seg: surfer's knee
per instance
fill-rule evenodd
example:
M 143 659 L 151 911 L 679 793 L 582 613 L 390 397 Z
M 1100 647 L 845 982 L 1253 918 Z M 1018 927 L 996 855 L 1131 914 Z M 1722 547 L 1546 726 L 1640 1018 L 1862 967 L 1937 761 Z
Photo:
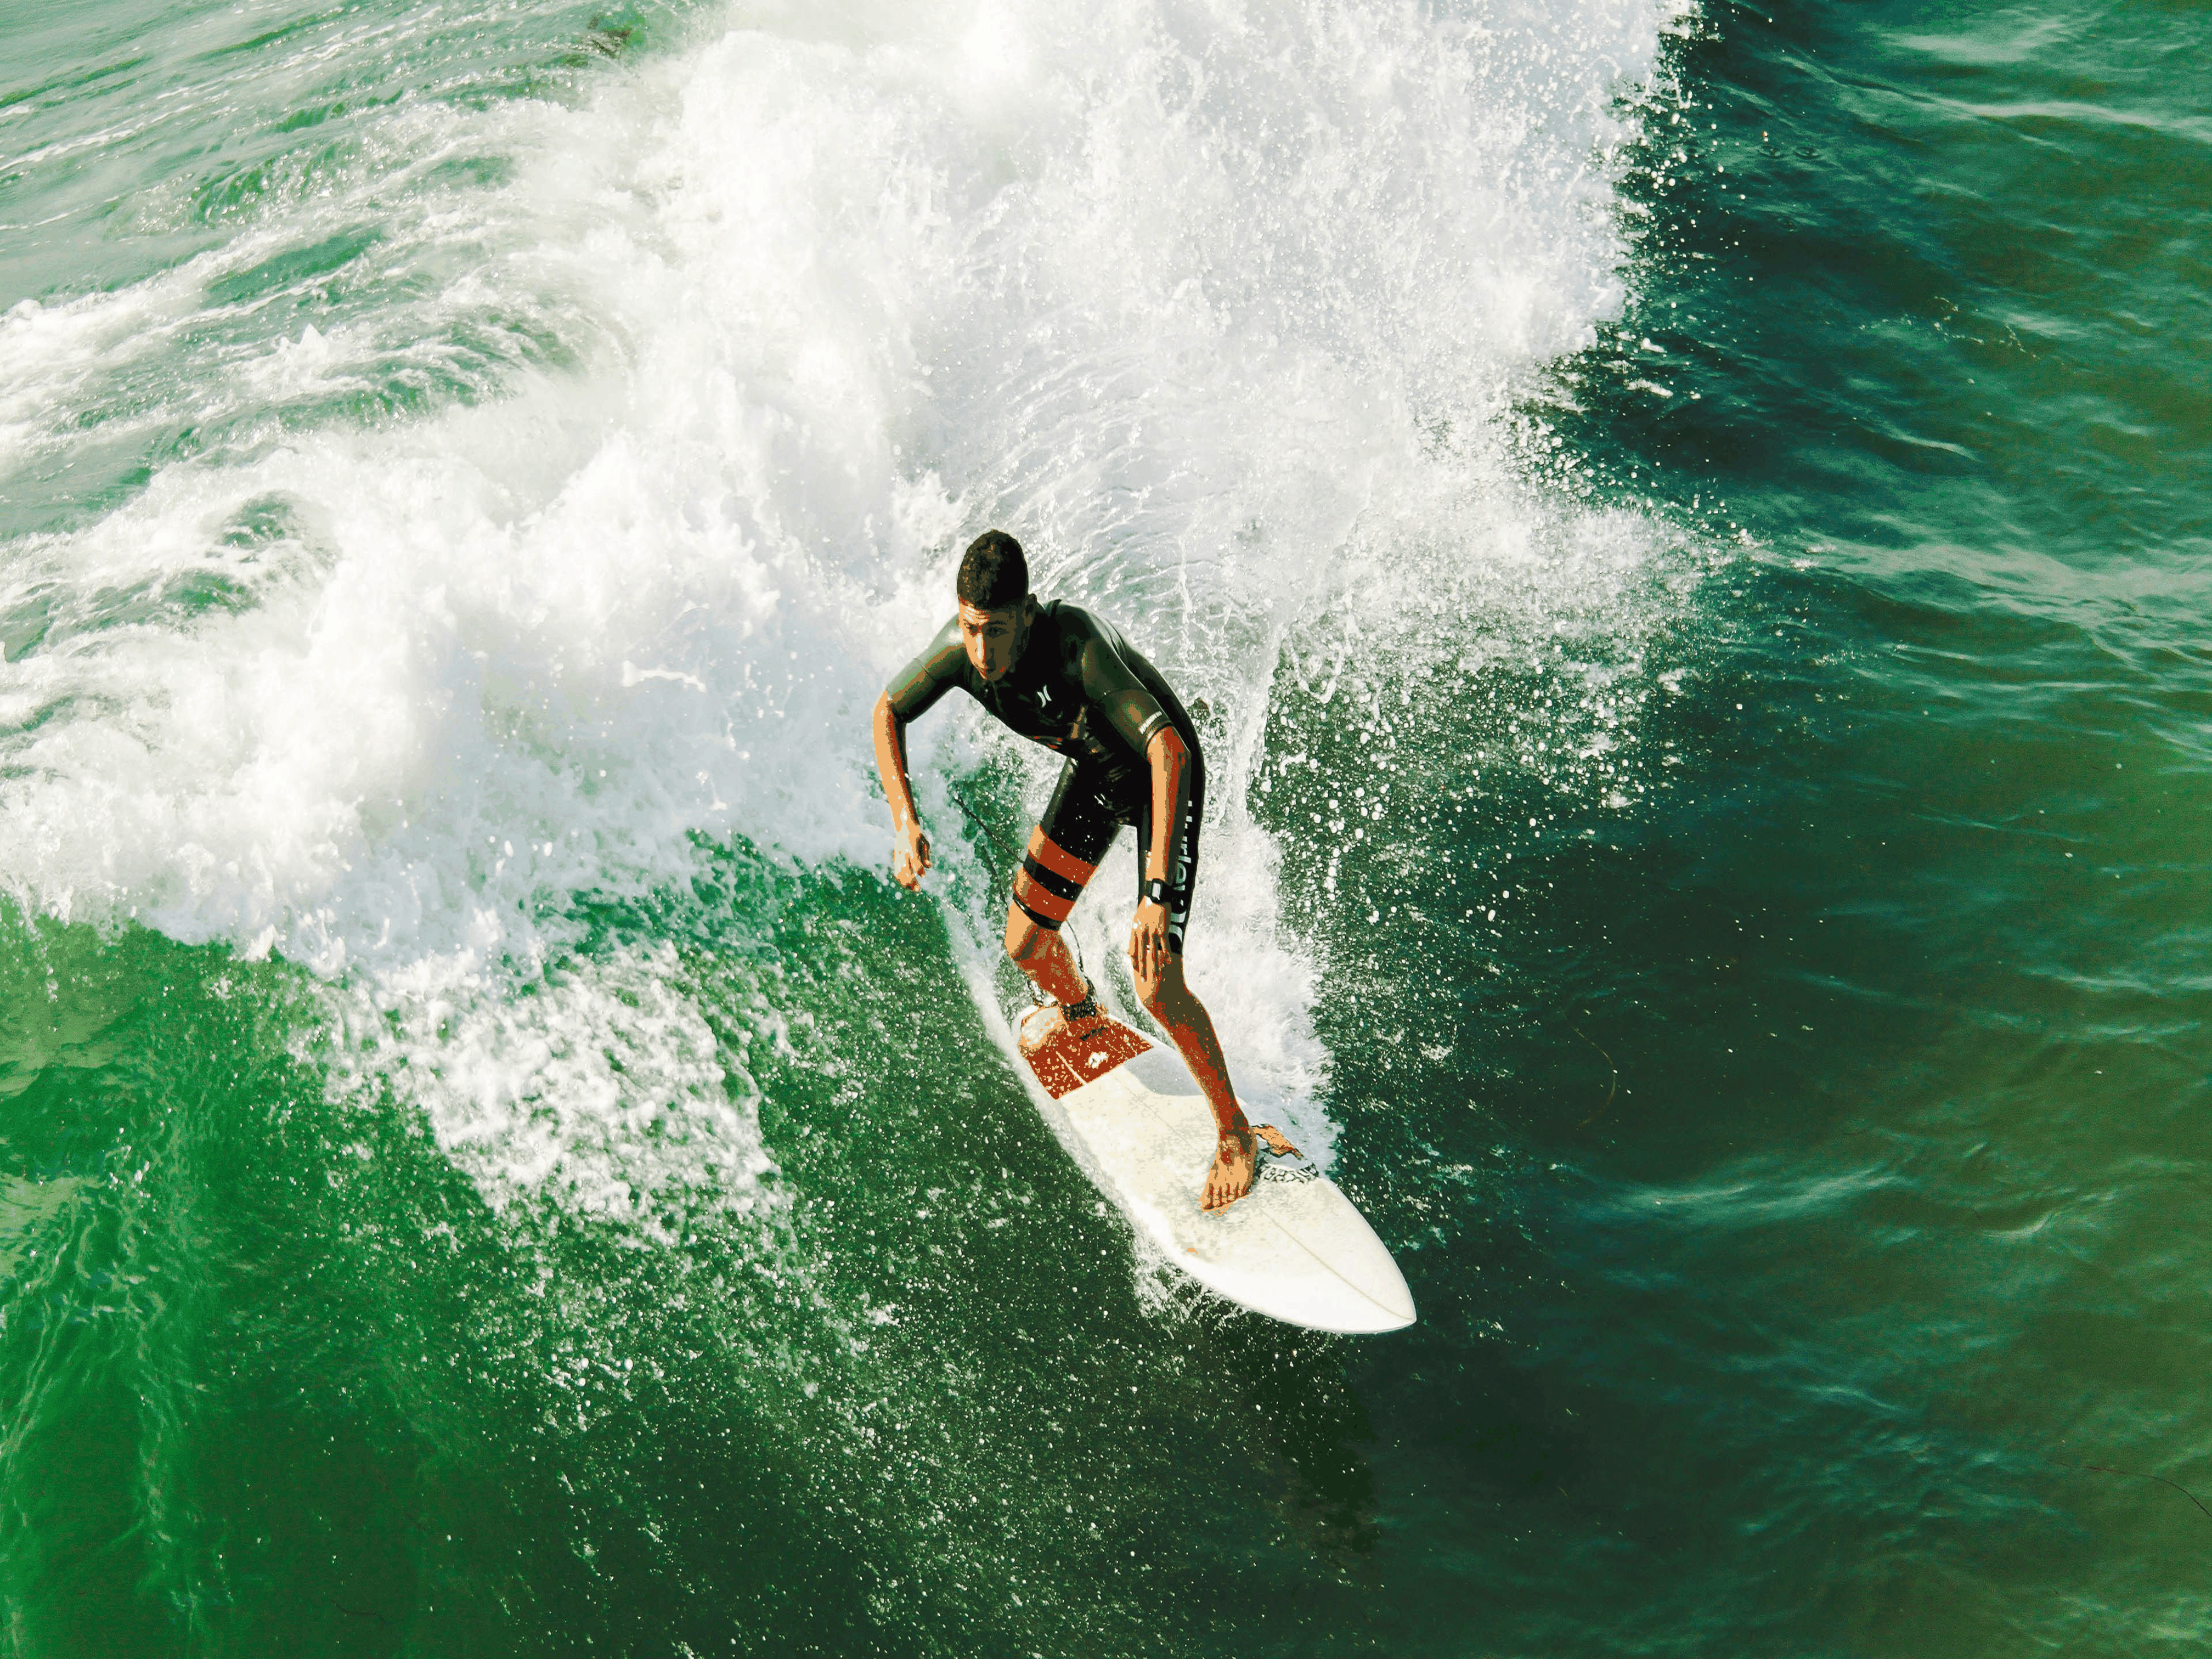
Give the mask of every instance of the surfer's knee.
M 1160 981 L 1140 972 L 1135 975 L 1135 987 L 1140 1006 L 1155 1019 L 1164 1019 L 1169 1006 L 1169 1001 Z
M 1180 957 L 1170 957 L 1157 975 L 1140 971 L 1134 977 L 1139 1000 L 1149 1015 L 1164 1024 L 1182 1022 L 1194 1000 L 1184 981 Z
M 1017 963 L 1025 963 L 1034 956 L 1040 946 L 1045 931 L 1018 906 L 1010 906 L 1004 942 L 1007 956 Z

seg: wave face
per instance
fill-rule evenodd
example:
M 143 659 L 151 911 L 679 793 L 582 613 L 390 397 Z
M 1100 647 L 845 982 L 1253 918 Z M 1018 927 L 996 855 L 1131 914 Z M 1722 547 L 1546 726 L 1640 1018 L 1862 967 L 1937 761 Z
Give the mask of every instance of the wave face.
M 1547 567 L 1523 613 L 1644 559 L 1650 533 L 1525 488 L 1499 423 L 1531 366 L 1578 347 L 1622 299 L 1606 161 L 1626 137 L 1616 100 L 1649 73 L 1664 15 L 1648 3 L 1455 10 L 1407 6 L 766 7 L 660 20 L 665 45 L 551 86 L 544 64 L 473 64 L 493 21 L 304 20 L 179 78 L 132 143 L 150 170 L 191 137 L 216 84 L 260 100 L 263 131 L 234 164 L 149 179 L 131 229 L 191 252 L 114 285 L 63 283 L 6 313 L 0 459 L 15 522 L 0 592 L 0 871 L 24 911 L 278 956 L 329 981 L 340 1086 L 390 1086 L 422 1108 L 489 1196 L 550 1186 L 589 1209 L 647 1214 L 651 1193 L 706 1184 L 743 1203 L 767 1164 L 746 1088 L 732 1090 L 668 941 L 593 951 L 587 903 L 688 882 L 704 844 L 742 844 L 807 868 L 879 866 L 885 841 L 864 732 L 875 690 L 945 611 L 957 548 L 995 524 L 1031 548 L 1038 586 L 1115 617 L 1207 715 L 1218 801 L 1193 952 L 1250 1094 L 1327 1145 L 1309 1009 L 1318 963 L 1282 916 L 1276 842 L 1244 810 L 1286 647 L 1358 665 L 1427 616 L 1488 611 L 1468 581 Z M 962 717 L 921 727 L 915 765 L 941 842 L 967 831 L 944 781 L 995 762 L 1036 800 L 1044 775 Z M 987 962 L 994 903 L 955 874 L 966 960 Z M 1118 896 L 1082 932 L 1093 961 L 1113 955 Z M 204 52 L 226 36 L 213 14 L 175 27 Z M 992 799 L 1017 834 L 1018 787 Z

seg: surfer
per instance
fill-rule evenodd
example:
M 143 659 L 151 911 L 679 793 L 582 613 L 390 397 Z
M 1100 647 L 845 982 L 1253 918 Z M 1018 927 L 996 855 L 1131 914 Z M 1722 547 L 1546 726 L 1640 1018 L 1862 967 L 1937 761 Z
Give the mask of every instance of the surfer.
M 1061 775 L 1015 877 L 1004 945 L 1042 998 L 1018 1031 L 1024 1054 L 1085 1033 L 1105 1018 L 1058 931 L 1123 823 L 1135 826 L 1140 838 L 1138 902 L 1127 949 L 1139 998 L 1183 1058 L 1216 1116 L 1218 1145 L 1200 1200 L 1204 1211 L 1224 1209 L 1252 1188 L 1256 1138 L 1232 1091 L 1225 1060 L 1206 1010 L 1186 984 L 1182 951 L 1197 869 L 1206 772 L 1194 725 L 1163 678 L 1111 625 L 1066 602 L 1041 603 L 1030 593 L 1025 556 L 1014 537 L 991 530 L 968 547 L 956 579 L 957 614 L 882 694 L 872 714 L 876 756 L 895 823 L 894 877 L 905 888 L 917 889 L 932 856 L 908 780 L 903 729 L 957 687 L 1013 732 L 1067 757 Z M 1263 1125 L 1272 1151 L 1294 1156 L 1288 1142 Z

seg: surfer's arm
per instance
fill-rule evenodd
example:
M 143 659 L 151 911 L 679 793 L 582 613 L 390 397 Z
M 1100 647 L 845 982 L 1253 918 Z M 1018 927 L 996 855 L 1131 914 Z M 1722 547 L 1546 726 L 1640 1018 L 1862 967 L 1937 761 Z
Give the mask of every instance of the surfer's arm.
M 931 708 L 955 682 L 958 665 L 965 660 L 955 620 L 890 684 L 879 698 L 872 720 L 877 763 L 895 828 L 894 877 L 902 886 L 915 888 L 930 865 L 931 848 L 921 824 L 908 776 L 904 733 L 907 725 Z
M 1128 951 L 1139 976 L 1158 972 L 1169 957 L 1170 902 L 1181 900 L 1187 888 L 1188 861 L 1177 842 L 1183 833 L 1193 770 L 1191 750 L 1161 702 L 1138 677 L 1123 653 L 1127 643 L 1085 614 L 1061 609 L 1062 629 L 1080 628 L 1086 632 L 1079 663 L 1085 696 L 1132 750 L 1144 756 L 1151 774 L 1152 805 L 1150 836 L 1143 854 L 1146 896 L 1138 904 Z
M 1146 748 L 1155 810 L 1151 816 L 1151 833 L 1146 855 L 1145 875 L 1147 882 L 1157 880 L 1173 889 L 1182 884 L 1176 879 L 1176 838 L 1181 830 L 1188 782 L 1189 751 L 1179 732 L 1170 724 L 1153 733 Z
M 898 714 L 888 691 L 878 698 L 872 720 L 876 758 L 887 800 L 891 809 L 895 837 L 894 875 L 902 885 L 915 888 L 930 863 L 930 847 L 921 827 L 908 774 L 904 739 L 905 721 Z
M 1170 955 L 1168 899 L 1179 895 L 1177 842 L 1186 814 L 1183 806 L 1189 778 L 1190 753 L 1179 732 L 1170 724 L 1155 732 L 1146 745 L 1153 808 L 1150 815 L 1150 838 L 1145 852 L 1145 897 L 1139 902 L 1133 924 L 1129 949 L 1133 966 L 1141 977 L 1148 971 L 1155 977 L 1164 968 Z

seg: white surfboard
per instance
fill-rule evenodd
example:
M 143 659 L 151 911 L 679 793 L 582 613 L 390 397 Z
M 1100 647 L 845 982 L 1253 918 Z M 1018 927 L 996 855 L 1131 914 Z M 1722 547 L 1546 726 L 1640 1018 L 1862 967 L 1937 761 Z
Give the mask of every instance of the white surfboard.
M 1197 1200 L 1217 1146 L 1213 1116 L 1178 1056 L 1153 1046 L 1125 1025 L 1109 1020 L 1104 1030 L 1028 1058 L 1038 1085 L 1059 1107 L 1085 1172 L 1169 1260 L 1210 1290 L 1240 1306 L 1292 1325 L 1333 1333 L 1376 1334 L 1405 1328 L 1417 1317 L 1408 1286 L 1389 1252 L 1352 1202 L 1308 1160 L 1262 1154 L 1260 1171 L 1248 1196 L 1216 1215 L 1201 1212 Z

